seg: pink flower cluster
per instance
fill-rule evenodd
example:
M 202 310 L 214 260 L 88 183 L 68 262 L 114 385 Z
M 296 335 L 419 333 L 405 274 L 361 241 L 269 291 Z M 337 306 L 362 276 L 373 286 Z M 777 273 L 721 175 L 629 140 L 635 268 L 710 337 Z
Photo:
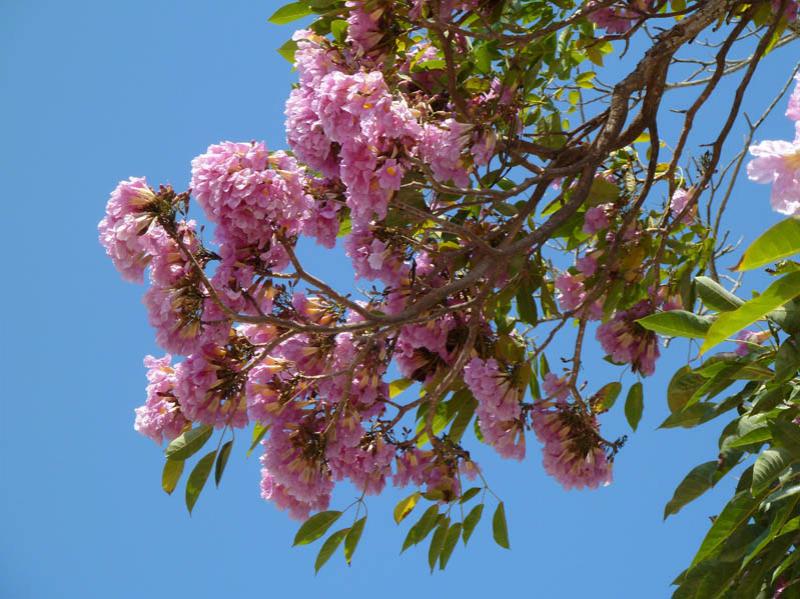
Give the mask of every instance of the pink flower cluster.
M 655 370 L 655 363 L 660 354 L 657 336 L 652 332 L 645 329 L 635 321 L 653 312 L 653 307 L 651 301 L 645 300 L 625 311 L 619 311 L 607 322 L 600 325 L 597 330 L 596 337 L 606 352 L 614 362 L 630 364 L 633 372 L 638 372 L 645 376 L 653 374 Z
M 295 64 L 300 74 L 300 86 L 292 92 L 286 106 L 288 141 L 297 156 L 327 176 L 340 177 L 347 190 L 347 203 L 355 223 L 366 224 L 375 216 L 380 219 L 385 218 L 388 202 L 393 192 L 397 190 L 407 166 L 396 157 L 411 153 L 421 132 L 415 116 L 403 100 L 393 98 L 380 71 L 348 73 L 334 67 L 325 48 L 326 42 L 310 33 L 301 31 L 294 35 L 299 45 Z
M 555 285 L 559 304 L 562 310 L 569 312 L 580 310 L 589 320 L 595 320 L 602 317 L 602 303 L 596 300 L 585 306 L 588 295 L 584 282 L 589 277 L 593 276 L 597 269 L 597 260 L 589 254 L 578 258 L 576 264 L 580 274 L 563 273 L 556 278 Z
M 125 281 L 142 282 L 144 271 L 150 259 L 147 234 L 153 222 L 153 214 L 146 209 L 156 200 L 154 192 L 149 188 L 145 179 L 132 177 L 128 180 L 120 182 L 111 195 L 106 208 L 106 215 L 98 224 L 100 242 Z
M 372 227 L 368 226 L 357 226 L 345 240 L 344 246 L 347 255 L 351 260 L 357 278 L 364 278 L 370 280 L 379 280 L 390 286 L 397 287 L 406 278 L 409 269 L 404 260 L 404 256 L 398 250 L 376 236 Z
M 754 345 L 759 345 L 765 342 L 770 336 L 770 331 L 759 331 L 743 330 L 736 335 L 736 354 L 740 356 L 745 356 L 751 353 Z
M 469 142 L 471 126 L 460 123 L 451 118 L 444 120 L 441 125 L 431 124 L 425 125 L 420 143 L 420 150 L 423 160 L 429 164 L 435 178 L 442 183 L 452 182 L 461 187 L 469 187 L 469 177 L 462 155 Z
M 525 450 L 524 426 L 520 418 L 522 413 L 521 403 L 525 390 L 515 385 L 510 375 L 500 369 L 498 362 L 493 357 L 486 360 L 476 357 L 470 360 L 464 368 L 464 380 L 478 403 L 476 412 L 485 441 L 494 447 L 501 456 L 520 460 L 524 458 Z
M 597 3 L 591 0 L 587 5 L 587 9 L 592 11 L 588 14 L 588 19 L 598 27 L 605 29 L 608 34 L 624 34 L 632 27 L 634 22 L 652 9 L 653 0 L 627 0 L 617 3 L 625 6 L 621 6 L 613 5 L 592 9 Z
M 268 153 L 263 143 L 240 143 L 225 142 L 209 147 L 206 153 L 193 159 L 191 185 L 193 193 L 211 221 L 216 224 L 215 237 L 222 246 L 229 248 L 222 256 L 233 256 L 241 248 L 256 248 L 264 262 L 276 269 L 284 268 L 289 261 L 277 243 L 277 234 L 291 236 L 300 232 L 303 222 L 311 216 L 313 201 L 305 192 L 305 180 L 296 160 L 282 152 Z
M 543 403 L 536 406 L 532 415 L 533 428 L 537 437 L 543 444 L 543 466 L 548 473 L 559 481 L 566 490 L 588 488 L 592 489 L 610 484 L 612 477 L 612 465 L 600 443 L 596 420 L 594 416 L 584 414 L 562 402 L 558 402 L 549 407 Z
M 355 50 L 358 56 L 368 56 L 382 39 L 384 34 L 380 27 L 379 22 L 384 10 L 382 7 L 374 7 L 370 8 L 365 0 L 347 0 L 345 5 L 350 11 L 347 21 L 348 25 L 348 31 L 347 40 Z
M 583 231 L 588 235 L 592 235 L 602 230 L 607 229 L 610 225 L 609 215 L 613 209 L 613 204 L 603 204 L 586 209 Z
M 782 214 L 793 215 L 800 213 L 800 76 L 791 96 L 786 115 L 795 125 L 795 137 L 792 142 L 781 140 L 769 140 L 750 146 L 749 151 L 755 158 L 747 165 L 748 178 L 754 182 L 772 185 L 771 194 L 771 203 L 773 210 Z
M 160 444 L 165 440 L 170 441 L 180 435 L 189 424 L 182 412 L 174 393 L 175 381 L 175 371 L 171 366 L 171 356 L 167 355 L 160 359 L 147 355 L 144 360 L 144 365 L 148 370 L 147 374 L 148 382 L 146 403 L 135 410 L 135 416 L 134 430 Z
M 199 351 L 189 356 L 176 367 L 174 392 L 185 415 L 191 420 L 219 428 L 227 427 L 240 428 L 248 424 L 247 407 L 243 396 L 244 381 L 238 372 L 240 362 L 230 357 L 226 348 L 211 344 L 207 344 Z
M 430 320 L 423 324 L 406 325 L 402 328 L 397 340 L 395 351 L 395 358 L 399 371 L 406 377 L 413 380 L 426 381 L 434 374 L 438 366 L 450 364 L 454 358 L 448 348 L 448 337 L 451 331 L 456 328 L 457 323 L 452 313 L 440 318 Z
M 686 190 L 682 188 L 678 188 L 673 194 L 670 200 L 669 210 L 672 217 L 677 218 L 686 208 L 692 194 L 691 190 Z M 691 224 L 693 220 L 692 210 L 688 209 L 681 219 L 681 223 L 686 224 Z

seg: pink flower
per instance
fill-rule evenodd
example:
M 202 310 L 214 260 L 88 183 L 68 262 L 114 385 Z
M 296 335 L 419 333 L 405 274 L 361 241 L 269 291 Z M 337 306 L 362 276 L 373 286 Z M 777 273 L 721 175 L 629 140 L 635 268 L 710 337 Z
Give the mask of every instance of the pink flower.
M 128 180 L 120 182 L 112 193 L 106 207 L 106 215 L 100 222 L 98 226 L 100 242 L 125 281 L 142 283 L 144 270 L 149 261 L 147 234 L 153 222 L 154 215 L 147 210 L 149 205 L 154 201 L 156 196 L 148 186 L 145 179 L 132 177 Z
M 611 465 L 602 446 L 595 417 L 563 403 L 557 403 L 550 410 L 545 403 L 540 403 L 534 409 L 532 416 L 532 424 L 537 437 L 543 444 L 543 466 L 548 473 L 559 481 L 566 490 L 588 488 L 592 489 L 610 484 L 612 477 Z
M 587 234 L 592 235 L 602 230 L 607 229 L 610 225 L 608 214 L 613 208 L 613 204 L 603 204 L 587 209 L 585 216 L 583 231 Z
M 586 298 L 586 292 L 581 277 L 566 273 L 558 276 L 555 282 L 555 287 L 558 292 L 558 300 L 562 310 L 568 311 L 572 311 L 576 310 L 582 306 Z
M 630 364 L 632 370 L 646 376 L 652 374 L 655 370 L 655 363 L 660 354 L 657 337 L 654 333 L 645 329 L 635 321 L 653 312 L 653 307 L 649 301 L 643 301 L 626 311 L 617 312 L 612 319 L 598 327 L 596 335 L 603 348 L 614 362 Z
M 461 154 L 467 144 L 471 126 L 457 122 L 453 118 L 448 118 L 438 125 L 429 123 L 424 126 L 420 143 L 420 153 L 423 159 L 430 167 L 436 179 L 443 184 L 451 181 L 460 187 L 468 187 L 470 183 L 468 174 Z
M 554 373 L 549 373 L 545 375 L 543 382 L 543 388 L 548 398 L 560 400 L 566 400 L 569 395 L 569 390 L 568 383 L 565 377 L 557 377 Z
M 677 188 L 670 201 L 670 213 L 673 218 L 677 218 L 685 209 L 692 195 L 691 190 L 686 190 L 682 188 Z M 683 216 L 681 220 L 682 224 L 691 224 L 693 220 L 692 210 L 690 208 Z
M 351 259 L 357 278 L 365 278 L 371 280 L 378 279 L 391 286 L 398 286 L 407 274 L 409 268 L 404 264 L 403 256 L 385 242 L 377 238 L 369 227 L 357 227 L 345 240 L 344 244 L 346 253 Z
M 747 165 L 748 178 L 756 183 L 772 184 L 771 201 L 772 208 L 779 213 L 790 215 L 798 213 L 800 209 L 800 144 L 797 139 L 794 143 L 779 140 L 777 141 L 764 141 L 759 144 L 750 146 L 749 151 L 756 158 Z
M 275 231 L 284 230 L 291 235 L 300 231 L 303 221 L 310 216 L 312 201 L 304 190 L 305 178 L 296 160 L 282 152 L 275 152 L 271 157 L 262 143 L 241 143 L 224 142 L 209 147 L 207 152 L 192 161 L 192 191 L 210 219 L 217 224 L 216 236 L 219 241 L 244 245 L 262 245 L 271 243 Z
M 494 154 L 497 138 L 495 133 L 491 129 L 487 129 L 479 134 L 477 141 L 470 147 L 470 152 L 473 157 L 473 163 L 477 166 L 488 165 L 491 159 Z
M 501 371 L 498 363 L 493 357 L 485 361 L 477 357 L 471 359 L 464 368 L 464 380 L 478 402 L 476 412 L 484 439 L 497 450 L 500 455 L 507 458 L 522 459 L 525 453 L 524 427 L 520 421 L 521 411 L 521 401 L 525 390 L 515 385 L 508 374 Z
M 302 435 L 278 429 L 271 429 L 268 438 L 262 442 L 264 452 L 260 459 L 262 466 L 261 496 L 266 500 L 271 500 L 279 509 L 287 510 L 292 518 L 300 520 L 306 519 L 310 512 L 327 509 L 334 484 L 326 467 L 319 460 L 305 456 Z
M 347 20 L 348 24 L 347 40 L 355 49 L 358 56 L 368 55 L 371 51 L 381 40 L 384 34 L 379 25 L 379 21 L 384 9 L 380 7 L 374 9 L 370 12 L 367 8 L 367 3 L 362 0 L 347 0 L 345 6 L 351 10 Z
M 316 93 L 312 88 L 301 87 L 292 90 L 287 100 L 284 113 L 286 116 L 285 127 L 288 143 L 298 158 L 327 177 L 338 177 L 339 173 L 338 157 L 331 140 L 326 136 L 323 126 L 315 109 Z
M 587 254 L 576 259 L 576 267 L 579 271 L 582 274 L 586 277 L 592 277 L 597 272 L 598 264 L 597 260 L 592 254 Z
M 145 367 L 149 369 L 147 375 L 149 383 L 147 387 L 147 399 L 145 404 L 135 410 L 136 414 L 134 429 L 141 434 L 150 438 L 160 445 L 164 439 L 170 441 L 178 436 L 187 426 L 189 422 L 182 413 L 181 408 L 173 392 L 175 384 L 175 370 L 170 366 L 171 356 L 168 354 L 162 358 L 158 359 L 148 355 L 144 360 Z
M 757 331 L 743 330 L 736 335 L 735 339 L 737 340 L 735 353 L 740 356 L 745 356 L 749 354 L 753 351 L 753 345 L 760 345 L 770 337 L 770 331 Z
M 394 159 L 387 159 L 377 172 L 377 177 L 378 183 L 383 190 L 399 190 L 404 172 L 403 167 Z
M 219 428 L 227 426 L 238 428 L 245 426 L 248 421 L 243 391 L 245 380 L 237 371 L 242 363 L 228 356 L 225 348 L 209 343 L 198 352 L 189 356 L 176 367 L 174 392 L 182 410 L 191 420 Z
M 626 32 L 633 26 L 633 22 L 641 17 L 641 13 L 649 11 L 652 8 L 653 0 L 630 0 L 626 3 L 632 8 L 627 8 L 617 7 L 613 5 L 599 8 L 591 11 L 588 15 L 588 19 L 598 27 L 605 29 L 608 34 L 622 34 Z M 587 9 L 591 10 L 593 6 L 598 3 L 591 1 L 587 5 Z
M 315 238 L 318 244 L 330 249 L 335 246 L 339 228 L 339 220 L 338 213 L 341 206 L 331 201 L 316 201 L 313 206 L 309 218 L 303 222 L 303 234 L 307 236 Z

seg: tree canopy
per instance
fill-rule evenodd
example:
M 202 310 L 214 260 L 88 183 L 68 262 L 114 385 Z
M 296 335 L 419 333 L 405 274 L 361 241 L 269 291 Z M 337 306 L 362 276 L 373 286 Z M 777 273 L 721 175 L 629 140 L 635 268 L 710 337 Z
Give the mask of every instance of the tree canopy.
M 212 474 L 219 486 L 238 429 L 252 429 L 247 452 L 261 451 L 261 496 L 301 522 L 295 545 L 320 541 L 317 570 L 341 547 L 350 564 L 367 521 L 366 502 L 390 484 L 411 492 L 394 509 L 395 522 L 412 521 L 402 546 L 427 545 L 430 568 L 444 568 L 458 544 L 466 545 L 485 510 L 497 544 L 511 547 L 504 503 L 469 450 L 484 442 L 506 459 L 541 453 L 542 466 L 568 490 L 611 485 L 614 463 L 627 438 L 604 437 L 599 416 L 621 409 L 635 432 L 647 400 L 641 381 L 657 369 L 661 346 L 675 338 L 688 338 L 689 357 L 665 391 L 671 414 L 661 427 L 693 427 L 717 418 L 730 419 L 709 459 L 689 472 L 663 510 L 666 519 L 734 470 L 740 476 L 735 494 L 714 519 L 697 553 L 677 579 L 675 597 L 786 597 L 799 592 L 800 494 L 800 303 L 800 161 L 800 83 L 793 88 L 786 111 L 787 139 L 755 142 L 759 127 L 792 87 L 795 72 L 786 71 L 786 86 L 765 96 L 763 115 L 753 121 L 741 111 L 754 74 L 775 47 L 794 42 L 797 4 L 789 0 L 464 0 L 317 0 L 284 5 L 269 18 L 274 23 L 309 22 L 278 50 L 298 72 L 285 109 L 287 150 L 269 150 L 262 142 L 219 142 L 191 161 L 191 188 L 180 191 L 136 177 L 119 182 L 99 226 L 101 243 L 125 280 L 150 283 L 143 299 L 163 357 L 146 356 L 147 400 L 136 412 L 135 429 L 166 448 L 162 483 L 167 494 L 175 490 L 189 461 L 184 497 L 191 512 Z M 729 242 L 721 221 L 738 179 L 771 185 L 772 209 L 787 216 L 742 252 Z M 328 250 L 342 243 L 358 285 L 340 290 L 300 261 L 297 246 L 311 241 Z M 725 112 L 713 114 L 714 138 L 695 140 L 696 120 L 726 77 L 737 82 Z M 594 342 L 633 382 L 588 380 L 584 346 Z M 775 279 L 751 300 L 737 296 L 742 273 L 757 269 Z M 346 479 L 362 494 L 350 506 L 333 505 L 331 491 Z M 745 145 L 730 154 L 730 132 L 744 118 L 749 132 Z M 570 339 L 569 355 L 554 353 L 554 339 Z

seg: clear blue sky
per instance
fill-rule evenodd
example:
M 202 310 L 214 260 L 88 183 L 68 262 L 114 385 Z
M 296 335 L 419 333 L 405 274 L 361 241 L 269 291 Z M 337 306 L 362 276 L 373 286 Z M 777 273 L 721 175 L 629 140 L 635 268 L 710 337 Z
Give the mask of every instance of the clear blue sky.
M 96 230 L 109 192 L 120 179 L 135 175 L 181 187 L 188 183 L 190 159 L 220 140 L 264 139 L 272 149 L 283 147 L 283 104 L 293 77 L 286 62 L 274 51 L 292 32 L 266 23 L 277 2 L 231 1 L 118 2 L 0 1 L 0 172 L 4 186 L 4 250 L 0 436 L 0 596 L 7 599 L 280 596 L 359 597 L 456 596 L 471 597 L 500 592 L 530 597 L 660 598 L 670 595 L 669 581 L 686 565 L 733 480 L 662 524 L 661 513 L 676 484 L 693 465 L 714 458 L 719 424 L 696 430 L 654 430 L 667 414 L 663 389 L 686 350 L 662 358 L 658 374 L 647 381 L 644 422 L 616 461 L 614 485 L 601 491 L 564 493 L 541 469 L 534 442 L 525 463 L 502 462 L 483 450 L 477 454 L 498 493 L 506 500 L 513 550 L 503 551 L 491 542 L 488 519 L 481 524 L 467 550 L 457 549 L 446 572 L 429 575 L 423 549 L 397 556 L 407 526 L 399 531 L 390 518 L 398 493 L 369 502 L 370 518 L 353 566 L 347 569 L 338 555 L 316 578 L 312 570 L 316 548 L 289 548 L 297 524 L 258 497 L 258 459 L 245 460 L 243 442 L 235 449 L 220 491 L 207 487 L 190 519 L 180 493 L 168 498 L 160 489 L 161 453 L 152 442 L 133 433 L 133 409 L 144 401 L 143 355 L 157 352 L 140 298 L 144 288 L 122 283 L 98 244 Z M 736 233 L 750 240 L 776 218 L 768 210 L 766 189 L 742 181 L 728 223 Z M 781 50 L 769 59 L 754 88 L 753 113 L 766 103 L 793 65 L 792 54 Z M 312 271 L 333 273 L 340 282 L 350 278 L 340 259 L 315 250 L 304 252 Z M 700 139 L 728 105 L 729 87 L 700 121 Z M 608 438 L 628 432 L 619 410 L 603 419 Z M 780 108 L 763 135 L 791 136 Z M 597 355 L 586 371 L 591 384 L 598 387 L 607 380 Z M 350 499 L 346 489 L 337 498 L 340 506 Z

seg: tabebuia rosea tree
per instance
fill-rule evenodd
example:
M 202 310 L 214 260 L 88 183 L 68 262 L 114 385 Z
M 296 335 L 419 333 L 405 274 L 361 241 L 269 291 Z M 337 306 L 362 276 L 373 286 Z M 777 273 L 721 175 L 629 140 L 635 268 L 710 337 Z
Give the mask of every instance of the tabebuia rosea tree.
M 675 597 L 784 597 L 800 592 L 800 346 L 800 263 L 791 260 L 800 247 L 800 139 L 800 89 L 792 91 L 786 112 L 786 140 L 758 141 L 757 130 L 772 109 L 785 106 L 794 73 L 785 64 L 786 86 L 763 96 L 761 118 L 750 120 L 741 108 L 754 74 L 774 48 L 794 41 L 797 5 L 791 0 L 403 0 L 315 0 L 282 6 L 270 19 L 280 24 L 304 18 L 307 25 L 278 50 L 294 64 L 298 78 L 285 103 L 287 150 L 274 150 L 256 141 L 216 143 L 191 161 L 191 187 L 183 192 L 131 177 L 112 191 L 99 240 L 125 280 L 150 283 L 143 299 L 163 357 L 147 356 L 147 400 L 136 412 L 135 429 L 167 448 L 162 487 L 171 494 L 195 453 L 184 491 L 190 511 L 213 470 L 218 484 L 229 458 L 235 433 L 247 428 L 245 446 L 261 452 L 261 496 L 301 522 L 295 543 L 320 542 L 317 569 L 341 547 L 349 564 L 367 520 L 363 503 L 390 485 L 409 488 L 393 517 L 413 521 L 402 547 L 427 544 L 430 567 L 444 567 L 458 543 L 467 544 L 486 507 L 496 543 L 509 547 L 504 504 L 489 488 L 490 474 L 470 457 L 476 443 L 485 443 L 504 458 L 541 460 L 544 469 L 568 490 L 610 485 L 615 457 L 625 440 L 604 437 L 599 418 L 623 394 L 625 415 L 635 430 L 645 401 L 641 379 L 653 373 L 668 338 L 688 337 L 688 359 L 665 390 L 671 414 L 663 427 L 693 427 L 718 417 L 729 418 L 716 449 L 680 483 L 664 512 L 672 515 L 735 468 L 739 478 L 734 497 L 716 515 L 694 559 L 675 581 Z M 738 180 L 772 185 L 772 208 L 788 216 L 742 252 L 726 243 L 720 221 Z M 349 257 L 357 284 L 340 289 L 301 263 L 297 244 L 313 244 Z M 589 377 L 583 349 L 595 342 L 626 377 L 625 384 Z M 735 294 L 742 279 L 735 272 L 758 269 L 775 281 L 746 301 Z M 725 81 L 734 91 L 704 119 L 705 139 L 695 140 L 696 117 Z M 331 494 L 339 481 L 349 481 L 361 494 L 349 507 L 332 505 Z M 744 147 L 727 148 L 731 130 L 745 118 L 749 134 Z M 729 352 L 715 347 L 734 339 Z M 754 203 L 753 214 L 770 210 Z

